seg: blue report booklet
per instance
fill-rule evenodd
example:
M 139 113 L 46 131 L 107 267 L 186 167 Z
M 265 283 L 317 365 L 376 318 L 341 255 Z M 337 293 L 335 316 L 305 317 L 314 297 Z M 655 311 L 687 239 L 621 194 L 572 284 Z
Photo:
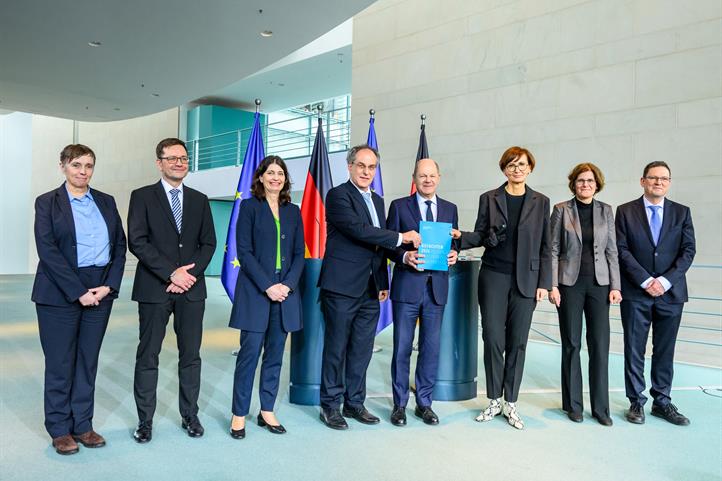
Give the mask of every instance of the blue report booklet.
M 452 223 L 421 221 L 419 225 L 419 232 L 422 242 L 418 249 L 419 254 L 423 254 L 423 259 L 424 263 L 419 266 L 424 270 L 448 271 L 448 265 L 447 256 L 450 250 L 452 240 L 451 235 Z

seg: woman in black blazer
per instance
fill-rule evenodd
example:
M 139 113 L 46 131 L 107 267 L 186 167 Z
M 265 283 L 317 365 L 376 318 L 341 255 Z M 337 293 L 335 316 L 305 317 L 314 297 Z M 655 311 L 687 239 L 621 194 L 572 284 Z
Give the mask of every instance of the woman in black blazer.
M 104 438 L 93 430 L 94 393 L 99 354 L 112 306 L 120 287 L 126 257 L 126 239 L 113 197 L 89 187 L 95 165 L 95 153 L 85 145 L 74 144 L 64 148 L 60 155 L 60 167 L 67 181 L 59 187 L 38 197 L 35 202 L 35 216 L 34 231 L 39 260 L 31 298 L 36 305 L 40 339 L 45 359 L 44 407 L 46 428 L 53 440 L 53 446 L 59 454 L 68 455 L 78 452 L 78 442 L 89 448 L 105 446 Z
M 267 156 L 261 163 L 255 172 L 252 184 L 252 197 L 242 201 L 237 222 L 237 251 L 241 265 L 235 290 L 234 301 L 229 326 L 241 330 L 241 344 L 237 357 L 234 377 L 231 436 L 237 439 L 245 438 L 245 417 L 249 411 L 254 376 L 260 352 L 264 351 L 261 369 L 259 392 L 261 407 L 257 419 L 258 424 L 273 433 L 282 434 L 287 432 L 272 413 L 278 390 L 282 360 L 287 334 L 302 329 L 301 297 L 297 290 L 304 264 L 304 247 L 303 226 L 299 208 L 290 202 L 290 182 L 287 167 L 279 156 Z
M 525 352 L 533 312 L 537 302 L 543 299 L 551 286 L 549 232 L 549 198 L 526 186 L 526 179 L 535 167 L 535 159 L 529 150 L 519 147 L 511 147 L 504 152 L 498 165 L 507 178 L 506 184 L 480 195 L 478 214 L 474 231 L 462 233 L 462 249 L 485 246 L 479 277 L 478 293 L 481 312 L 487 396 L 491 401 L 475 420 L 482 422 L 489 421 L 501 413 L 507 418 L 509 425 L 522 430 L 524 425 L 519 415 L 516 404 L 524 366 Z
M 581 163 L 574 167 L 568 177 L 570 189 L 575 198 L 555 205 L 551 218 L 551 229 L 552 289 L 549 294 L 549 299 L 558 309 L 562 350 L 562 403 L 569 419 L 575 422 L 583 422 L 582 379 L 580 357 L 582 322 L 582 313 L 586 320 L 586 336 L 589 355 L 589 377 L 592 414 L 601 425 L 610 426 L 608 386 L 609 318 L 609 304 L 621 302 L 621 289 L 614 219 L 611 206 L 593 198 L 604 187 L 604 177 L 598 167 L 591 163 Z

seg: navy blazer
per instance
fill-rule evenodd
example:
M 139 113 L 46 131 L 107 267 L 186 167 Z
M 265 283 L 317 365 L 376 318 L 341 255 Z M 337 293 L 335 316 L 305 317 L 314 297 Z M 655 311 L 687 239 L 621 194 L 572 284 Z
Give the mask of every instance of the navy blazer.
M 165 302 L 172 295 L 165 291 L 169 283 L 169 276 L 178 267 L 192 263 L 196 265 L 187 272 L 196 277 L 196 283 L 184 295 L 190 301 L 200 301 L 206 299 L 206 289 L 204 272 L 215 251 L 216 241 L 213 221 L 208 200 L 204 194 L 185 185 L 183 186 L 182 227 L 178 233 L 167 195 L 160 181 L 134 190 L 131 194 L 128 213 L 128 231 L 129 249 L 138 259 L 131 299 L 138 302 L 157 303 Z
M 59 187 L 36 198 L 35 205 L 35 220 L 34 227 L 35 239 L 39 260 L 31 297 L 32 301 L 41 304 L 64 306 L 74 303 L 93 286 L 86 286 L 80 281 L 77 254 L 75 225 L 67 190 L 64 183 Z M 102 285 L 106 285 L 112 289 L 107 297 L 111 299 L 117 298 L 122 279 L 126 256 L 126 239 L 121 220 L 113 197 L 97 190 L 91 188 L 90 192 L 106 224 L 110 245 L 109 260 Z
M 381 228 L 374 227 L 364 199 L 354 184 L 350 180 L 330 190 L 327 194 L 325 203 L 327 226 L 327 234 L 326 249 L 319 278 L 318 287 L 328 291 L 352 297 L 361 297 L 367 289 L 370 276 L 373 276 L 376 291 L 388 289 L 388 273 L 386 260 L 387 250 L 395 248 L 398 241 L 398 233 L 387 229 L 383 199 L 374 192 L 372 198 Z
M 634 201 L 618 206 L 616 216 L 616 230 L 620 269 L 622 276 L 622 294 L 625 300 L 648 300 L 652 299 L 640 285 L 650 277 L 664 277 L 673 285 L 661 298 L 669 303 L 685 303 L 688 299 L 686 273 L 693 261 L 696 251 L 694 230 L 690 211 L 688 207 L 665 198 L 664 202 L 663 221 L 657 246 L 654 245 L 642 196 Z
M 396 301 L 417 304 L 421 302 L 428 277 L 431 276 L 432 290 L 437 305 L 446 305 L 448 294 L 448 271 L 419 271 L 403 263 L 403 254 L 409 250 L 414 250 L 413 245 L 399 247 L 390 252 L 389 257 L 395 262 L 390 297 L 392 301 Z M 422 217 L 415 193 L 413 195 L 395 200 L 391 203 L 388 218 L 388 228 L 400 232 L 404 232 L 412 230 L 419 231 L 419 223 Z M 458 229 L 458 213 L 456 205 L 437 196 L 437 221 L 451 223 L 454 229 Z M 457 243 L 453 242 L 451 247 L 458 251 Z
M 271 301 L 264 290 L 276 283 L 275 277 L 277 253 L 277 229 L 271 208 L 266 200 L 252 197 L 241 201 L 236 230 L 237 253 L 241 265 L 235 288 L 234 301 L 229 326 L 238 329 L 255 332 L 265 332 L 268 326 Z M 301 296 L 298 289 L 298 284 L 304 267 L 304 255 L 305 249 L 302 220 L 299 208 L 290 202 L 279 206 L 279 217 L 281 229 L 281 263 L 280 282 L 292 289 L 285 301 L 281 302 L 282 320 L 284 330 L 288 333 L 302 329 L 302 317 Z

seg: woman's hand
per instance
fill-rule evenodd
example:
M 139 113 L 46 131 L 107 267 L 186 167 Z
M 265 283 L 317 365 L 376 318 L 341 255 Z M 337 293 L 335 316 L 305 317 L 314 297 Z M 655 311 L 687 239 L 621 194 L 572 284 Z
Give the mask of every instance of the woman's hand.
M 549 302 L 558 307 L 560 306 L 561 298 L 559 290 L 557 287 L 553 287 L 548 296 Z
M 81 304 L 81 305 L 85 307 L 96 306 L 99 304 L 99 300 L 96 297 L 94 293 L 89 290 L 89 291 L 82 295 L 78 300 Z
M 107 286 L 99 286 L 88 290 L 95 296 L 98 301 L 100 301 L 104 298 L 110 293 L 111 289 Z
M 279 283 L 271 286 L 265 291 L 267 295 L 272 301 L 277 302 L 281 302 L 285 300 L 288 294 L 287 287 Z
M 615 289 L 614 290 L 610 290 L 609 295 L 609 300 L 611 304 L 619 304 L 622 300 L 622 295 L 620 291 Z

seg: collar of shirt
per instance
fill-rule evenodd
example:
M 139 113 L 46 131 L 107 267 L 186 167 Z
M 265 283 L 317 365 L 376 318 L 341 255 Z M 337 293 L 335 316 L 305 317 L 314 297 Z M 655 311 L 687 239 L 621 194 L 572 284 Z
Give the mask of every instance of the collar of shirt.
M 170 196 L 170 191 L 173 189 L 177 189 L 181 192 L 179 193 L 182 197 L 183 191 L 183 185 L 182 181 L 181 183 L 178 187 L 174 187 L 168 183 L 165 179 L 161 178 L 161 183 L 167 195 Z
M 433 208 L 437 205 L 437 198 L 435 193 L 431 199 L 426 199 L 417 192 L 415 195 L 420 208 L 423 207 L 425 210 L 426 206 L 426 202 L 427 200 L 431 200 Z
M 89 187 L 85 194 L 84 194 L 79 197 L 75 197 L 69 190 L 66 181 L 65 186 L 65 187 L 70 203 L 74 200 L 81 201 L 86 197 L 90 198 L 89 199 L 94 201 L 94 199 L 91 193 L 91 191 Z
M 358 186 L 351 180 L 350 181 L 352 184 L 361 194 L 363 196 L 368 193 L 372 192 L 370 188 L 368 188 L 365 190 L 363 190 Z
M 648 208 L 651 206 L 659 206 L 663 209 L 660 210 L 663 211 L 664 207 L 665 198 L 661 198 L 663 199 L 658 204 L 654 204 L 650 202 L 647 198 L 643 196 L 643 200 L 645 208 L 645 210 L 649 210 Z

